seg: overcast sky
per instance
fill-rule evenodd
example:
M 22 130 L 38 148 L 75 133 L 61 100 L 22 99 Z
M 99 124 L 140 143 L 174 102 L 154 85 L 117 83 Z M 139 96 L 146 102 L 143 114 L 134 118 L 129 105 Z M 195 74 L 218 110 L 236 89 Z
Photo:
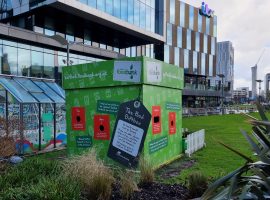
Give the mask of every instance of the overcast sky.
M 232 41 L 235 51 L 234 55 L 235 55 L 234 73 L 235 79 L 234 88 L 248 86 L 251 91 L 251 67 L 255 65 L 259 58 L 264 48 L 266 48 L 265 52 L 258 65 L 258 79 L 265 80 L 265 74 L 270 72 L 270 0 L 206 0 L 205 2 L 208 4 L 209 8 L 215 10 L 215 14 L 218 18 L 218 32 L 217 41 Z M 198 8 L 201 4 L 202 0 L 181 0 Z M 263 91 L 264 87 L 262 87 Z

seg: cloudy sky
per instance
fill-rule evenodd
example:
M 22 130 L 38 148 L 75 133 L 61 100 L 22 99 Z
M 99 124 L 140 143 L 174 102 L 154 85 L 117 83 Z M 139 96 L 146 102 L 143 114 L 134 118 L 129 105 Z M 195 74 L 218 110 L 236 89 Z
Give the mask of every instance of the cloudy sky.
M 204 1 L 209 5 L 209 8 L 215 10 L 215 14 L 218 18 L 218 35 L 217 37 L 218 41 L 224 41 L 228 40 L 232 42 L 235 50 L 235 62 L 234 69 L 235 81 L 234 88 L 247 86 L 251 89 L 251 66 L 254 66 L 258 60 L 264 48 L 266 49 L 258 65 L 258 79 L 265 80 L 265 74 L 270 72 L 270 0 L 208 0 Z M 202 0 L 181 0 L 198 8 L 201 4 Z

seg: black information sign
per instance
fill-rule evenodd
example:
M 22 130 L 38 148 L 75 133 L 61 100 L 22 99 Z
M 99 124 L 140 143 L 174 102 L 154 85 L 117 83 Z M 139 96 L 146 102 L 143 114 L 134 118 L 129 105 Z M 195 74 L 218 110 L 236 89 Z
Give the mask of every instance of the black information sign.
M 139 159 L 139 154 L 143 148 L 144 142 L 148 129 L 151 118 L 151 114 L 149 112 L 141 102 L 137 100 L 133 100 L 120 105 L 112 136 L 108 152 L 108 156 L 118 162 L 128 167 L 136 167 L 138 163 Z

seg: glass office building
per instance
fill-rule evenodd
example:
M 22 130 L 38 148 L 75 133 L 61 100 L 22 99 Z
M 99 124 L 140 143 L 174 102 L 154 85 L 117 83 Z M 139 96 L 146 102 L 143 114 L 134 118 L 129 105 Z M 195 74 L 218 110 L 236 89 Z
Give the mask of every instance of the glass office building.
M 216 77 L 216 51 L 217 17 L 205 17 L 199 13 L 199 8 L 194 7 L 177 0 L 71 0 L 67 1 L 53 0 L 40 0 L 18 1 L 5 0 L 0 6 L 0 74 L 53 79 L 61 86 L 61 67 L 67 65 L 67 48 L 49 37 L 60 35 L 70 43 L 70 64 L 77 64 L 125 57 L 146 56 L 158 59 L 185 68 L 185 88 L 183 94 L 183 106 L 201 107 L 215 103 L 220 94 L 209 83 L 209 77 Z
M 166 41 L 164 45 L 164 57 L 159 57 L 166 62 L 177 65 L 184 68 L 185 76 L 185 88 L 183 94 L 183 105 L 187 107 L 195 107 L 216 106 L 220 94 L 217 92 L 215 87 L 213 87 L 209 84 L 211 77 L 216 77 L 216 66 L 217 26 L 217 17 L 207 17 L 200 14 L 200 8 L 197 8 L 177 0 L 167 0 L 166 3 L 167 10 L 166 11 Z

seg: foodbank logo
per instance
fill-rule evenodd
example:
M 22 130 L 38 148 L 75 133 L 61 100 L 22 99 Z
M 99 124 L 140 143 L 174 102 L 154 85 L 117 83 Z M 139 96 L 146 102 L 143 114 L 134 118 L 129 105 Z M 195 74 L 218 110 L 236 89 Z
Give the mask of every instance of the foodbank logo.
M 113 80 L 116 81 L 130 82 L 139 83 L 141 78 L 141 61 L 115 61 L 114 64 Z
M 133 77 L 134 79 L 134 76 L 138 76 L 136 75 L 138 74 L 136 68 L 135 70 L 133 64 L 131 64 L 129 68 L 130 69 L 118 69 L 117 72 L 118 75 L 128 75 L 132 81 Z

